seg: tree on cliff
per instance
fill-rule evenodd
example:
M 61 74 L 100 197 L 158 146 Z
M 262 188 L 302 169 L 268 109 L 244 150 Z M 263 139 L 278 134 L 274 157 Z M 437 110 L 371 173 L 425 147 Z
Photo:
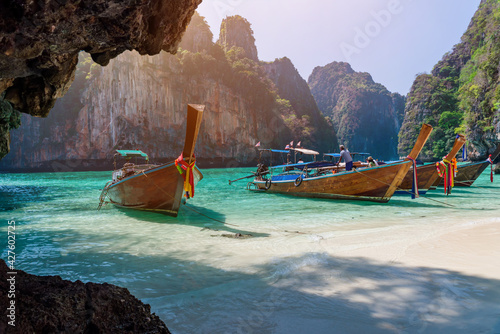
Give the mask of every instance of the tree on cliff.
M 460 43 L 454 46 L 453 51 L 444 55 L 441 61 L 437 63 L 430 74 L 421 74 L 417 76 L 409 93 L 406 107 L 405 119 L 399 135 L 399 153 L 404 156 L 411 148 L 411 144 L 418 135 L 418 130 L 422 121 L 431 124 L 435 129 L 421 155 L 425 160 L 441 159 L 451 148 L 456 133 L 465 134 L 469 142 L 469 151 L 474 159 L 486 158 L 488 153 L 496 147 L 496 141 L 500 140 L 500 83 L 499 78 L 500 48 L 500 2 L 496 0 L 482 0 L 480 5 Z

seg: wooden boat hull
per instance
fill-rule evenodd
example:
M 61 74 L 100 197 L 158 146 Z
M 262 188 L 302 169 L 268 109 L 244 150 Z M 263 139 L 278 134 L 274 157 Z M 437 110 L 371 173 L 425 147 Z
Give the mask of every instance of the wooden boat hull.
M 424 194 L 433 187 L 433 186 L 440 178 L 438 170 L 435 164 L 430 164 L 426 165 L 417 167 L 417 174 L 419 193 Z M 451 161 L 462 147 L 466 141 L 464 135 L 457 135 L 454 143 L 450 151 L 444 159 L 447 161 Z M 411 169 L 405 177 L 400 187 L 402 191 L 396 193 L 405 193 L 411 191 L 413 183 L 413 169 Z
M 419 194 L 425 194 L 429 190 L 439 177 L 439 175 L 435 164 L 427 164 L 429 165 L 417 166 L 417 175 Z M 412 191 L 413 177 L 413 166 L 408 172 L 404 178 L 399 188 L 395 193 L 398 194 L 407 194 Z
M 466 164 L 457 166 L 457 173 L 454 179 L 454 187 L 470 187 L 475 181 L 490 164 L 489 162 L 482 161 L 484 162 L 480 162 L 470 163 Z M 441 177 L 439 181 L 439 186 L 444 186 L 444 181 Z
M 258 190 L 262 190 L 272 193 L 278 193 L 304 197 L 361 200 L 380 202 L 388 202 L 403 179 L 412 164 L 410 160 L 396 163 L 354 171 L 304 178 L 298 187 L 295 184 L 295 180 L 280 180 L 272 181 L 268 189 L 266 191 L 266 180 L 262 180 L 255 179 L 254 182 Z
M 107 190 L 107 195 L 111 203 L 119 207 L 162 212 L 175 217 L 178 213 L 184 191 L 184 181 L 183 177 L 176 168 L 175 163 L 170 163 L 155 167 L 125 178 L 115 183 L 111 184 Z M 203 176 L 196 166 L 194 169 L 194 181 L 195 185 Z

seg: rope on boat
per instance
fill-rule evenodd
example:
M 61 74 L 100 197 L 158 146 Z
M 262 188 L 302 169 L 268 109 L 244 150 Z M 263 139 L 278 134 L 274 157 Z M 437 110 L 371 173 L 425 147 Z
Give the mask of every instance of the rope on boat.
M 102 191 L 100 197 L 100 201 L 98 206 L 97 211 L 101 211 L 100 210 L 103 205 L 108 203 L 106 200 L 107 194 L 109 190 L 109 187 L 112 182 L 113 181 L 108 181 Z
M 373 178 L 364 174 L 365 173 L 361 173 L 355 169 L 356 173 L 360 174 L 365 177 L 376 181 L 386 185 L 391 186 L 391 184 L 385 182 L 375 178 Z M 419 196 L 422 198 L 426 199 L 442 204 L 452 207 L 456 207 L 454 205 L 440 201 L 424 196 Z M 397 190 L 403 191 L 408 193 L 412 195 L 416 195 L 414 193 L 405 189 L 402 189 L 398 187 Z

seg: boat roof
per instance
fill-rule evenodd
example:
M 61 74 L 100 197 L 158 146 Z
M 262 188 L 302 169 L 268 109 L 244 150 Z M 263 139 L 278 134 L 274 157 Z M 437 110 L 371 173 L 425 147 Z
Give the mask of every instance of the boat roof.
M 143 157 L 147 159 L 148 159 L 148 155 L 145 153 L 139 150 L 117 150 L 115 151 L 123 157 Z
M 289 150 L 285 150 L 271 149 L 259 149 L 259 151 L 269 151 L 275 153 L 287 153 L 291 152 Z
M 292 149 L 303 154 L 314 155 L 319 155 L 319 152 L 312 150 L 301 148 L 294 148 Z
M 274 166 L 270 166 L 269 168 L 274 169 L 289 167 L 294 167 L 299 169 L 303 169 L 304 167 L 313 168 L 317 168 L 330 166 L 335 165 L 331 162 L 323 161 L 319 162 L 311 162 L 303 163 L 287 164 Z
M 324 153 L 324 156 L 339 157 L 340 157 L 340 153 Z M 370 153 L 358 152 L 350 152 L 351 155 L 370 155 Z

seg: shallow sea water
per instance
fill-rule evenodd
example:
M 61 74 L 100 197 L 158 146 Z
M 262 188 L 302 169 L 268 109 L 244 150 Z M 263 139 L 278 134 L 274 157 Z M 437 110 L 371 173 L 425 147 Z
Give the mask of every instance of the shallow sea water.
M 418 296 L 434 293 L 420 284 L 414 277 L 431 276 L 438 281 L 440 273 L 432 271 L 422 274 L 422 268 L 402 268 L 357 257 L 349 257 L 349 253 L 364 247 L 391 244 L 401 235 L 411 238 L 410 231 L 424 229 L 429 235 L 454 224 L 466 225 L 481 222 L 500 222 L 500 184 L 497 175 L 493 184 L 489 180 L 489 167 L 472 188 L 455 188 L 451 196 L 445 196 L 440 188 L 412 201 L 408 196 L 394 196 L 387 204 L 364 202 L 298 198 L 281 195 L 249 192 L 245 188 L 248 179 L 228 185 L 228 180 L 248 175 L 252 168 L 203 169 L 204 179 L 197 185 L 195 197 L 182 207 L 177 218 L 154 213 L 121 209 L 108 205 L 96 212 L 100 191 L 110 176 L 110 172 L 45 173 L 27 174 L 0 174 L 0 227 L 2 258 L 6 260 L 7 220 L 16 220 L 16 268 L 38 275 L 58 275 L 65 279 L 109 283 L 128 288 L 133 295 L 152 306 L 152 311 L 159 315 L 173 333 L 355 333 L 373 325 L 373 332 L 401 332 L 422 324 L 411 320 L 415 309 L 428 305 L 428 300 Z M 405 282 L 398 287 L 415 286 L 409 303 L 405 296 L 391 301 L 390 296 L 397 295 L 398 282 Z M 232 238 L 237 233 L 252 236 L 247 238 Z M 461 319 L 458 312 L 446 321 Z M 365 290 L 376 281 L 377 289 Z M 357 285 L 366 287 L 357 292 Z M 385 289 L 392 289 L 390 294 L 384 293 Z M 463 285 L 463 292 L 471 287 Z

